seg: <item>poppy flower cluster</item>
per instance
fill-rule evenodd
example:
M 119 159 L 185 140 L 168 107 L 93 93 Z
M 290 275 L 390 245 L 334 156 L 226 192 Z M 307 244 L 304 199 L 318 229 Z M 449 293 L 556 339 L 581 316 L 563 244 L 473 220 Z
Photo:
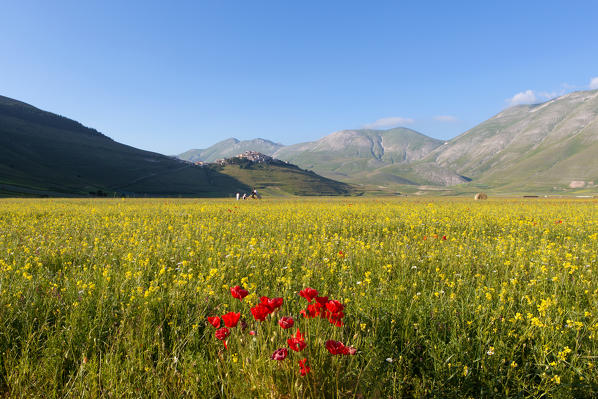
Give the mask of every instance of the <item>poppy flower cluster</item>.
M 356 349 L 352 347 L 346 346 L 342 343 L 340 341 L 328 340 L 325 344 L 326 349 L 333 355 L 353 355 L 356 353 Z
M 307 345 L 304 338 L 299 329 L 297 329 L 295 336 L 291 336 L 287 341 L 288 346 L 294 351 L 299 352 L 303 350 L 306 346 Z
M 344 316 L 344 305 L 336 300 L 329 300 L 328 297 L 320 297 L 318 291 L 309 287 L 299 292 L 299 295 L 307 299 L 309 303 L 306 309 L 302 310 L 301 313 L 305 318 L 311 318 L 320 317 L 328 320 L 332 324 L 338 327 L 344 326 L 342 320 Z M 315 298 L 315 303 L 311 303 Z
M 330 300 L 326 296 L 320 297 L 317 290 L 307 287 L 300 291 L 299 295 L 308 301 L 307 309 L 303 309 L 300 313 L 307 319 L 318 317 L 326 319 L 332 324 L 339 327 L 343 325 L 344 305 L 336 300 Z M 230 329 L 236 327 L 240 322 L 243 330 L 247 327 L 247 323 L 241 319 L 241 313 L 229 312 L 221 316 L 213 316 L 207 317 L 207 322 L 217 329 L 214 336 L 222 342 L 227 349 L 226 339 L 232 334 Z M 267 316 L 275 312 L 281 308 L 284 302 L 283 298 L 270 298 L 266 296 L 262 296 L 257 304 L 249 309 L 255 321 L 261 322 L 266 320 Z M 270 356 L 271 360 L 284 361 L 289 355 L 289 349 L 295 352 L 302 352 L 307 346 L 306 336 L 297 328 L 295 334 L 290 336 L 287 340 L 287 347 L 278 348 Z M 325 343 L 326 349 L 333 355 L 352 355 L 356 354 L 356 349 L 337 341 L 330 340 Z M 241 286 L 230 287 L 231 296 L 241 301 L 250 293 Z M 289 316 L 281 316 L 278 321 L 279 326 L 284 330 L 292 328 L 295 324 L 295 320 Z M 299 361 L 300 374 L 305 377 L 311 370 L 307 364 L 308 358 Z M 255 335 L 255 331 L 251 330 L 249 335 Z M 222 322 L 225 326 L 220 328 Z
M 253 316 L 256 321 L 264 321 L 267 316 L 275 311 L 280 308 L 283 304 L 283 298 L 269 298 L 263 295 L 260 299 L 260 303 L 251 308 L 251 312 Z
M 298 328 L 295 335 L 290 337 L 287 341 L 288 347 L 292 350 L 296 352 L 302 351 L 306 348 L 307 344 L 303 335 Z M 288 348 L 279 348 L 271 355 L 271 359 L 280 361 L 285 359 L 288 355 Z M 304 376 L 310 371 L 310 367 L 306 366 L 307 359 L 302 359 L 304 360 L 299 361 L 300 370 L 300 374 Z M 284 329 L 289 328 L 284 326 L 283 319 L 286 319 L 287 323 L 290 318 L 291 326 L 294 322 L 293 319 L 289 317 L 284 317 L 279 320 L 279 325 Z
M 230 334 L 229 328 L 236 327 L 239 321 L 240 317 L 240 312 L 237 313 L 233 312 L 228 312 L 220 317 L 214 316 L 207 317 L 208 322 L 215 328 L 217 328 L 215 335 L 217 339 L 221 340 L 227 349 L 226 339 Z M 226 327 L 221 328 L 220 329 L 221 319 L 225 326 Z

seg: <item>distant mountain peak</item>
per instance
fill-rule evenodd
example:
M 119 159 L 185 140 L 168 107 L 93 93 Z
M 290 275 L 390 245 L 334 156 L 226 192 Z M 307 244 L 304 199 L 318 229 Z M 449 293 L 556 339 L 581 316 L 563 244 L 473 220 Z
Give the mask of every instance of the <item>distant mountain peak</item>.
M 249 140 L 239 140 L 235 138 L 230 138 L 219 142 L 205 149 L 191 150 L 178 155 L 179 158 L 185 160 L 193 162 L 213 162 L 219 159 L 224 159 L 233 157 L 246 151 L 256 151 L 271 156 L 279 149 L 284 146 L 266 139 L 260 138 Z

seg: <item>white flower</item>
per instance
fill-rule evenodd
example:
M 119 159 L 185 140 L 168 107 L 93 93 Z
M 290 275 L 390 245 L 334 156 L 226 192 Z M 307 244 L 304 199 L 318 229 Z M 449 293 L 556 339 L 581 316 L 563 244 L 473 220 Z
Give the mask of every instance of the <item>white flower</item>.
M 391 363 L 393 362 L 393 359 L 389 357 L 389 358 L 384 359 L 386 360 L 386 362 Z

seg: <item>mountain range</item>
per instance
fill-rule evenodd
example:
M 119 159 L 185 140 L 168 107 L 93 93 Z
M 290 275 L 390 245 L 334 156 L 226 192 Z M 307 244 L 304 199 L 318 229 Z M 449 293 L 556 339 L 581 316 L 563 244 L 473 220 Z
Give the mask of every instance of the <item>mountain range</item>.
M 379 192 L 384 193 L 434 191 L 453 194 L 484 190 L 507 193 L 594 193 L 598 188 L 598 90 L 574 92 L 539 104 L 510 107 L 451 140 L 442 141 L 403 127 L 385 130 L 358 129 L 335 132 L 319 140 L 286 146 L 264 139 L 245 140 L 227 139 L 205 149 L 191 150 L 175 157 L 142 150 L 116 142 L 103 134 L 68 118 L 45 111 L 20 101 L 0 96 L 0 195 L 76 196 L 93 195 L 193 196 L 220 197 L 248 191 L 253 187 L 274 195 L 342 195 Z M 255 151 L 281 160 L 255 164 L 235 156 L 248 151 Z M 227 162 L 209 163 L 226 158 Z
M 595 189 L 598 183 L 598 90 L 574 92 L 540 104 L 515 106 L 505 110 L 449 141 L 441 141 L 407 128 L 397 128 L 386 130 L 356 129 L 336 132 L 316 141 L 285 146 L 257 138 L 256 143 L 268 143 L 265 153 L 333 179 L 356 184 L 372 184 L 391 187 L 428 186 L 446 187 L 458 185 L 468 191 L 480 189 L 514 192 L 538 191 L 549 192 L 572 190 Z M 217 157 L 232 147 L 225 145 L 232 140 L 244 150 L 251 150 L 254 140 L 240 141 L 230 138 L 198 153 Z M 186 152 L 180 158 L 189 159 Z

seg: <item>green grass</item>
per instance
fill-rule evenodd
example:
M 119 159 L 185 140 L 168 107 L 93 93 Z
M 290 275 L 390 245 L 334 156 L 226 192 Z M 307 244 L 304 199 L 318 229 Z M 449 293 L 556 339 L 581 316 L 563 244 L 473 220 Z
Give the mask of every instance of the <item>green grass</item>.
M 358 192 L 355 188 L 347 184 L 326 178 L 299 168 L 294 165 L 278 161 L 271 163 L 252 163 L 248 161 L 239 159 L 231 159 L 232 164 L 224 166 L 212 166 L 211 168 L 222 174 L 243 182 L 248 186 L 257 188 L 259 192 L 267 195 L 286 196 L 290 195 L 309 196 L 344 195 L 354 194 Z M 235 190 L 241 193 L 250 192 L 239 188 Z

